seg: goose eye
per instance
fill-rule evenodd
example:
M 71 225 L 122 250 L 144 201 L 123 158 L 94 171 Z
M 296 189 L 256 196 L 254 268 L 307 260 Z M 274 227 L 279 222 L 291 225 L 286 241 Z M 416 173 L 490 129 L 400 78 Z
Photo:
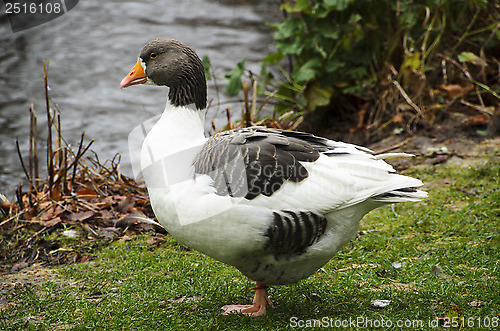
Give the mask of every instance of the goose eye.
M 151 53 L 150 56 L 151 59 L 155 59 L 157 56 L 157 54 L 155 53 Z

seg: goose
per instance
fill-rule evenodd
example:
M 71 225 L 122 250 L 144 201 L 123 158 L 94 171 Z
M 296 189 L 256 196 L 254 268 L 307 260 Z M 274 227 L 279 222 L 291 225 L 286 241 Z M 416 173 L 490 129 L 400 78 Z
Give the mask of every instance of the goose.
M 164 112 L 144 139 L 141 152 L 141 168 L 155 216 L 163 227 L 180 243 L 236 268 L 256 284 L 253 302 L 249 305 L 227 305 L 222 307 L 222 314 L 236 313 L 255 317 L 264 315 L 267 308 L 273 306 L 268 294 L 268 286 L 296 283 L 310 276 L 327 263 L 342 247 L 356 236 L 361 218 L 371 210 L 385 204 L 409 201 L 421 201 L 428 193 L 417 189 L 424 184 L 420 180 L 398 174 L 383 160 L 396 154 L 377 155 L 367 148 L 324 138 L 308 133 L 261 127 L 242 128 L 225 131 L 206 137 L 204 133 L 204 124 L 207 101 L 207 86 L 202 62 L 194 50 L 182 42 L 171 39 L 154 39 L 144 46 L 135 65 L 120 83 L 121 88 L 142 84 L 170 87 Z

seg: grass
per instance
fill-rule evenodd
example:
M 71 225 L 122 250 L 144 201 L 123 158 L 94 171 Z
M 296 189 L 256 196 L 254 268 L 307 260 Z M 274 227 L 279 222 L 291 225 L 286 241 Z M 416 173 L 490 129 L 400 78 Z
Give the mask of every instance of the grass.
M 324 322 L 330 317 L 332 326 L 339 326 L 342 320 L 349 329 L 349 319 L 361 322 L 357 326 L 373 329 L 382 322 L 396 330 L 398 321 L 408 329 L 430 329 L 428 322 L 445 323 L 442 317 L 461 316 L 469 327 L 483 325 L 500 326 L 500 255 L 499 251 L 500 205 L 500 160 L 492 157 L 485 166 L 469 168 L 451 168 L 444 165 L 418 166 L 405 173 L 423 179 L 430 194 L 428 199 L 419 203 L 407 203 L 375 210 L 365 217 L 362 223 L 363 234 L 344 248 L 326 266 L 311 277 L 295 285 L 270 288 L 270 295 L 275 305 L 265 317 L 255 319 L 239 316 L 221 316 L 219 307 L 232 303 L 251 303 L 253 284 L 235 269 L 182 246 L 168 235 L 159 241 L 150 239 L 155 234 L 149 233 L 119 240 L 97 251 L 92 261 L 54 268 L 55 277 L 40 284 L 20 284 L 7 290 L 0 316 L 0 328 L 8 330 L 115 330 L 196 329 L 235 330 L 290 329 L 292 324 L 296 326 Z M 386 308 L 375 308 L 371 302 L 378 299 L 392 300 Z

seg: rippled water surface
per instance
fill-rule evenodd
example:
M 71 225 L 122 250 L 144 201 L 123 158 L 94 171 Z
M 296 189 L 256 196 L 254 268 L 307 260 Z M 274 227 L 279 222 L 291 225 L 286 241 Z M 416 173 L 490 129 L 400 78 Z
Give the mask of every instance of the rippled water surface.
M 249 1 L 184 0 L 180 1 L 108 1 L 86 0 L 80 2 L 75 8 L 56 20 L 26 31 L 12 33 L 5 15 L 0 17 L 0 192 L 11 194 L 9 188 L 18 184 L 23 176 L 15 148 L 15 139 L 18 138 L 26 157 L 29 133 L 29 105 L 32 100 L 39 119 L 39 145 L 43 147 L 46 134 L 42 59 L 49 60 L 49 80 L 52 100 L 57 104 L 62 114 L 63 135 L 69 143 L 77 144 L 83 130 L 88 139 L 96 139 L 93 148 L 102 159 L 110 158 L 117 153 L 122 153 L 122 171 L 128 173 L 127 135 L 136 125 L 162 111 L 166 99 L 167 89 L 150 86 L 141 86 L 120 90 L 119 83 L 135 63 L 144 44 L 151 39 L 158 37 L 179 39 L 193 47 L 200 57 L 209 56 L 217 76 L 221 77 L 243 58 L 247 58 L 247 67 L 259 70 L 257 62 L 272 50 L 272 32 L 264 23 L 279 20 L 278 1 L 271 0 Z M 207 114 L 207 121 L 214 120 L 220 128 L 226 120 L 215 109 Z M 209 85 L 209 99 L 218 96 L 212 81 Z

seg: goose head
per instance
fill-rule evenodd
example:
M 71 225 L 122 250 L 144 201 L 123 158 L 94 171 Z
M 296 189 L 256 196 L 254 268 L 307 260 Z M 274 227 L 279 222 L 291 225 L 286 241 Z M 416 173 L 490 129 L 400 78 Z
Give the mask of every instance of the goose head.
M 154 39 L 145 45 L 140 53 L 139 58 L 136 64 L 121 82 L 119 87 L 123 88 L 139 84 L 145 84 L 170 87 L 169 100 L 175 106 L 185 106 L 194 103 L 197 109 L 202 109 L 206 108 L 206 98 L 207 92 L 206 81 L 203 64 L 194 50 L 187 45 L 179 41 L 171 39 Z

